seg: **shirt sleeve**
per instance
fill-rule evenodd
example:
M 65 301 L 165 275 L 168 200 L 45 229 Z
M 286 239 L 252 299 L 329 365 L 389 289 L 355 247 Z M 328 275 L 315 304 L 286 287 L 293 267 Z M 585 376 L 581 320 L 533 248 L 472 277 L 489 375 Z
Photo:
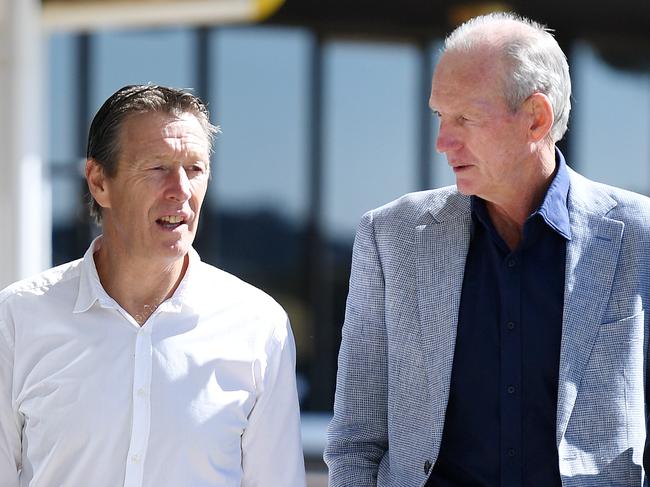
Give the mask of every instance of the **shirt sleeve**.
M 260 487 L 265 486 L 302 487 L 306 485 L 300 426 L 300 414 L 296 387 L 295 364 L 295 345 L 288 320 L 284 314 L 286 325 L 278 327 L 272 338 L 267 355 L 266 366 L 261 382 L 261 391 L 249 417 L 248 424 L 242 436 L 242 466 L 243 470 L 242 487 Z
M 13 409 L 13 342 L 5 323 L 0 319 L 0 487 L 19 487 L 19 472 L 21 457 L 21 425 L 18 414 Z
M 339 356 L 333 419 L 329 425 L 324 458 L 329 470 L 329 487 L 375 487 L 381 464 L 388 450 L 387 405 L 387 343 L 385 319 L 384 277 L 375 237 L 372 213 L 367 213 L 361 220 L 354 243 L 349 291 Z

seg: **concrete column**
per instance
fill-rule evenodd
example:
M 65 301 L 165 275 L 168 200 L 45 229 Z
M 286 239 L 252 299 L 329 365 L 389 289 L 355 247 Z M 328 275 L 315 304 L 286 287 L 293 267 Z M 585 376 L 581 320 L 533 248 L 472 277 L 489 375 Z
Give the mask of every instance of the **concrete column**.
M 49 179 L 46 174 L 42 151 L 46 117 L 42 93 L 45 85 L 41 55 L 43 39 L 40 23 L 40 0 L 0 0 L 0 210 L 2 214 L 2 224 L 0 228 L 0 288 L 16 280 L 39 272 L 51 264 L 51 204 Z

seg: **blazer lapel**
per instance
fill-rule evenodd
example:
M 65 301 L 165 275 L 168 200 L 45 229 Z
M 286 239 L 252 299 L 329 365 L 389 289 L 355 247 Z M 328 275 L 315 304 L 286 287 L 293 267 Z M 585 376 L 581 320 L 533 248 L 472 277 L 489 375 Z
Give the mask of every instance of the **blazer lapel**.
M 588 360 L 595 341 L 611 288 L 618 259 L 623 229 L 623 223 L 604 216 L 616 204 L 613 199 L 576 173 L 571 172 L 571 185 L 569 195 L 569 209 L 572 237 L 567 244 L 565 276 L 564 308 L 560 357 L 556 439 L 558 447 L 566 430 Z
M 428 224 L 417 226 L 415 230 L 417 298 L 419 312 L 423 349 L 433 407 L 434 429 L 433 433 L 436 456 L 441 440 L 443 423 L 448 398 L 456 335 L 456 330 L 465 263 L 470 241 L 471 216 L 470 212 L 469 199 L 456 194 L 450 198 L 441 211 L 433 214 L 434 221 Z

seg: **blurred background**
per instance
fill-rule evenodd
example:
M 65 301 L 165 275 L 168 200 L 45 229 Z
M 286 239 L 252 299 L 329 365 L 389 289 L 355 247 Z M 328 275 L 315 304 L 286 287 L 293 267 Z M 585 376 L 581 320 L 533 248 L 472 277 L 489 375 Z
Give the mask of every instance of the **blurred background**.
M 322 485 L 324 430 L 332 410 L 338 348 L 346 295 L 355 225 L 364 212 L 410 191 L 453 184 L 453 174 L 433 148 L 437 126 L 427 105 L 431 77 L 443 36 L 466 18 L 491 11 L 512 10 L 551 26 L 569 59 L 574 90 L 569 131 L 560 145 L 572 167 L 593 179 L 650 195 L 650 2 L 646 0 L 589 0 L 493 3 L 444 0 L 129 0 L 0 0 L 0 202 L 7 223 L 0 235 L 0 287 L 50 266 L 81 257 L 97 230 L 89 220 L 84 203 L 86 192 L 82 171 L 89 122 L 101 103 L 121 85 L 146 82 L 189 88 L 208 102 L 213 122 L 223 129 L 216 142 L 212 177 L 195 246 L 204 260 L 235 274 L 272 294 L 289 312 L 297 342 L 297 372 L 303 419 L 305 451 L 313 486 Z

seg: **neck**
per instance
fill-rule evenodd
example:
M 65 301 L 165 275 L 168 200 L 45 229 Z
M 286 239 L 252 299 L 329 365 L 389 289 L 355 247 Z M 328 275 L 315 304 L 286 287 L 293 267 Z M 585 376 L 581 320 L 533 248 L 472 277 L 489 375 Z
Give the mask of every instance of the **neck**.
M 103 244 L 94 255 L 95 263 L 100 281 L 106 292 L 142 326 L 155 311 L 161 303 L 172 296 L 186 272 L 189 257 L 186 255 L 172 262 L 156 262 L 152 260 L 136 259 L 118 255 Z
M 555 162 L 554 155 L 547 155 L 533 165 L 534 170 L 526 177 L 514 184 L 510 183 L 510 190 L 504 197 L 497 201 L 486 201 L 487 211 L 496 230 L 512 251 L 519 246 L 523 236 L 523 228 L 527 219 L 541 204 L 555 173 Z

